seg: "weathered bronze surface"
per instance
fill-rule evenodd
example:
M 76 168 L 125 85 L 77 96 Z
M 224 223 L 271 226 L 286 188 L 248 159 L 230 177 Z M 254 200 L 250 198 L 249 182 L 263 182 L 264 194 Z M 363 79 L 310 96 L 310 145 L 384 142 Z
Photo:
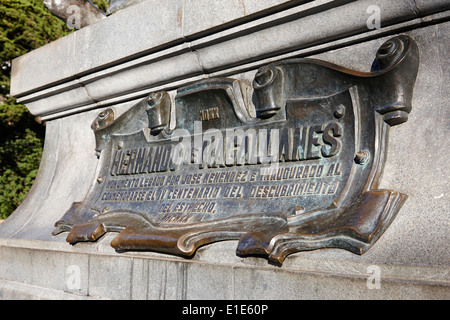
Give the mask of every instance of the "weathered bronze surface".
M 408 36 L 399 36 L 388 41 L 379 49 L 376 59 L 379 69 L 369 73 L 356 72 L 327 62 L 307 59 L 288 60 L 261 67 L 252 84 L 231 78 L 207 79 L 179 89 L 173 98 L 166 92 L 155 92 L 116 119 L 112 109 L 104 110 L 93 123 L 99 161 L 96 178 L 84 201 L 73 205 L 56 225 L 54 235 L 68 231 L 67 241 L 73 244 L 83 241 L 96 241 L 107 232 L 119 232 L 111 244 L 117 251 L 148 250 L 192 257 L 200 246 L 222 240 L 239 240 L 237 255 L 262 255 L 281 265 L 290 253 L 323 248 L 342 248 L 361 255 L 373 245 L 391 223 L 408 196 L 392 190 L 378 190 L 378 183 L 386 156 L 389 127 L 406 122 L 411 108 L 411 100 L 419 62 L 417 45 Z

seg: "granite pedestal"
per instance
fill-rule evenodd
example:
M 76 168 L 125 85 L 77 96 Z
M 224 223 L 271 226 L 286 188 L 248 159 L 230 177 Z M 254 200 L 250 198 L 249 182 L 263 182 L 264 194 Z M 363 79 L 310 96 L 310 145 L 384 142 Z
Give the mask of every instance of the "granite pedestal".
M 159 1 L 148 0 L 140 2 L 13 61 L 11 93 L 46 125 L 45 147 L 38 176 L 28 196 L 16 211 L 0 225 L 0 299 L 277 299 L 450 299 L 450 178 L 449 173 L 450 99 L 450 1 L 287 1 L 281 0 L 259 1 L 208 1 L 182 0 Z M 381 182 L 381 188 L 397 190 L 410 196 L 391 225 L 370 251 L 361 256 L 340 249 L 328 249 L 297 253 L 289 256 L 281 267 L 269 264 L 267 260 L 256 257 L 241 258 L 235 255 L 236 241 L 221 242 L 203 247 L 190 260 L 163 254 L 144 252 L 118 253 L 109 245 L 115 234 L 108 234 L 95 243 L 80 243 L 72 246 L 66 242 L 67 232 L 53 237 L 54 225 L 74 202 L 83 201 L 95 177 L 98 160 L 91 125 L 101 110 L 112 107 L 119 115 L 150 93 L 161 90 L 173 92 L 180 87 L 202 79 L 223 76 L 251 81 L 259 67 L 271 62 L 296 57 L 316 58 L 361 71 L 370 71 L 375 52 L 384 41 L 400 33 L 410 36 L 419 46 L 420 64 L 408 123 L 391 129 L 387 158 Z M 373 28 L 370 6 L 379 8 L 380 27 Z

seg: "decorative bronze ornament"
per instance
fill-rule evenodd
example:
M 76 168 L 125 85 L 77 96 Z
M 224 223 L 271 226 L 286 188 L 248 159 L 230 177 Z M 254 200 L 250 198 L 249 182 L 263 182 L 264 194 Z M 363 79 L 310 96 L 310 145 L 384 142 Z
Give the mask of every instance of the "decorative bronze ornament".
M 386 230 L 407 198 L 404 194 L 391 190 L 378 190 L 378 183 L 386 156 L 389 128 L 407 121 L 419 62 L 418 50 L 414 41 L 406 36 L 399 36 L 384 43 L 377 53 L 378 71 L 367 73 L 354 71 L 323 61 L 307 59 L 286 60 L 263 67 L 258 71 L 252 85 L 244 81 L 226 78 L 207 79 L 179 89 L 174 97 L 165 92 L 154 92 L 115 120 L 113 109 L 103 110 L 93 124 L 99 158 L 97 175 L 84 201 L 73 205 L 56 225 L 54 235 L 68 231 L 67 242 L 74 244 L 81 241 L 96 241 L 107 232 L 119 232 L 111 244 L 117 251 L 146 250 L 192 257 L 200 246 L 223 240 L 239 240 L 237 255 L 261 255 L 280 265 L 290 253 L 323 248 L 342 248 L 357 254 L 364 254 Z
M 69 28 L 81 29 L 100 20 L 101 20 L 114 13 L 127 7 L 133 6 L 142 0 L 108 0 L 106 12 L 101 10 L 89 0 L 42 0 L 45 6 L 51 14 L 57 17 L 66 23 Z

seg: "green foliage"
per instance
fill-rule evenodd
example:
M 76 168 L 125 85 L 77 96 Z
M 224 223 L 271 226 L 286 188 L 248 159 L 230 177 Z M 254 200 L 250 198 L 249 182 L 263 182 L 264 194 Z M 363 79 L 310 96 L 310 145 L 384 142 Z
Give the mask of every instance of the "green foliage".
M 25 197 L 33 183 L 37 173 L 41 157 L 44 138 L 44 128 L 34 121 L 34 117 L 29 113 L 25 106 L 16 103 L 15 99 L 9 96 L 10 84 L 10 66 L 13 59 L 68 34 L 70 31 L 62 21 L 52 15 L 45 7 L 42 0 L 0 0 L 0 60 L 1 64 L 0 83 L 0 219 L 4 219 L 12 213 Z

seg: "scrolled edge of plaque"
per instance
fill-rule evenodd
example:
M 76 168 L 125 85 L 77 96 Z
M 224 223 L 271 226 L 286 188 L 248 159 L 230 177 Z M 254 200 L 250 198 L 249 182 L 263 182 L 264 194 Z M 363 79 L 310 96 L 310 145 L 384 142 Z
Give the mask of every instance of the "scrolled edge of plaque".
M 203 80 L 179 89 L 174 97 L 163 91 L 152 93 L 116 119 L 112 108 L 101 112 L 92 124 L 99 161 L 95 179 L 83 202 L 74 203 L 55 225 L 54 235 L 69 231 L 66 241 L 70 243 L 95 242 L 108 232 L 119 232 L 110 244 L 118 251 L 154 251 L 192 258 L 200 246 L 223 240 L 238 240 L 237 255 L 242 256 L 264 256 L 271 262 L 281 265 L 287 256 L 296 252 L 326 248 L 341 248 L 359 255 L 367 252 L 390 225 L 408 196 L 393 190 L 379 190 L 378 185 L 386 157 L 389 127 L 407 122 L 419 63 L 418 47 L 410 37 L 401 35 L 387 41 L 378 50 L 373 70 L 367 73 L 355 71 L 323 61 L 310 59 L 292 59 L 270 64 L 259 69 L 252 83 L 230 78 L 215 78 Z

